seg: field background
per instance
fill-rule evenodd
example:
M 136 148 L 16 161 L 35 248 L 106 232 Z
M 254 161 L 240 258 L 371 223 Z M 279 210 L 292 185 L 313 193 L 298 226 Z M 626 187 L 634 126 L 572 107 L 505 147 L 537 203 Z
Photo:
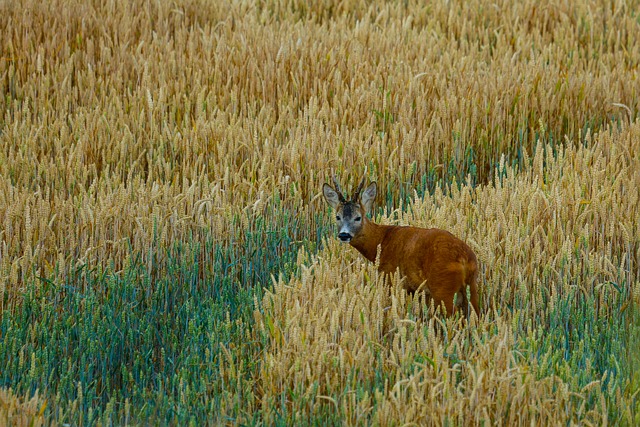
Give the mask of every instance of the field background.
M 68 424 L 75 425 L 168 424 L 405 425 L 640 424 L 640 319 L 640 121 L 640 2 L 525 0 L 447 2 L 307 1 L 22 1 L 0 1 L 0 423 L 16 425 Z M 425 301 L 388 286 L 353 248 L 339 245 L 319 189 L 335 172 L 347 190 L 363 175 L 381 187 L 374 218 L 379 222 L 444 228 L 466 240 L 479 256 L 482 317 L 468 326 L 433 315 Z

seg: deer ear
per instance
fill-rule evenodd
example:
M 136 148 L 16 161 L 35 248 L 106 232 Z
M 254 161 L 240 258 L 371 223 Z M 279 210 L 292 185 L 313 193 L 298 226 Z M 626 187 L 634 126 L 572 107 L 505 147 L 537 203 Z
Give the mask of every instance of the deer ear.
M 340 205 L 340 198 L 337 192 L 329 185 L 325 183 L 323 186 L 323 194 L 328 204 L 335 209 Z
M 369 184 L 363 192 L 360 198 L 361 199 L 361 203 L 367 213 L 371 210 L 377 193 L 377 186 L 376 182 L 371 182 L 373 183 Z

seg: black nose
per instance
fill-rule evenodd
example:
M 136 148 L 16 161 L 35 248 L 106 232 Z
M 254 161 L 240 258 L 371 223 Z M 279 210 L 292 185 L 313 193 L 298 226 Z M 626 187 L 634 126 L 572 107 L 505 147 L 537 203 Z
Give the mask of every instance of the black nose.
M 343 232 L 342 232 L 338 234 L 338 238 L 342 241 L 344 242 L 349 241 L 352 237 L 349 233 Z

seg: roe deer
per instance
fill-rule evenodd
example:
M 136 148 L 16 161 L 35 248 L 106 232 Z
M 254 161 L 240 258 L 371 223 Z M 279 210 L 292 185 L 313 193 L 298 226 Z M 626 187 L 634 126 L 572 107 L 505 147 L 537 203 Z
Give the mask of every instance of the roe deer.
M 349 243 L 370 261 L 375 262 L 379 245 L 380 249 L 379 270 L 389 274 L 397 270 L 404 279 L 404 288 L 411 293 L 422 289 L 433 298 L 436 307 L 444 304 L 447 316 L 454 314 L 454 297 L 458 293 L 457 304 L 467 318 L 469 314 L 466 288 L 470 288 L 470 303 L 479 317 L 478 295 L 476 283 L 477 269 L 477 259 L 471 248 L 464 242 L 446 231 L 434 228 L 429 229 L 407 226 L 379 225 L 369 220 L 366 215 L 370 211 L 377 192 L 377 186 L 374 181 L 363 190 L 364 177 L 349 201 L 341 193 L 337 180 L 333 177 L 335 189 L 328 184 L 323 184 L 323 193 L 328 204 L 334 208 L 339 229 L 338 237 L 342 242 Z

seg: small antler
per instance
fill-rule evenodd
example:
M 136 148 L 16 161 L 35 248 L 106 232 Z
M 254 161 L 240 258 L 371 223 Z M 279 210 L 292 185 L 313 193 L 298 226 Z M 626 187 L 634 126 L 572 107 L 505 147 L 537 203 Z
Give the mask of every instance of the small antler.
M 345 203 L 346 201 L 345 197 L 343 195 L 338 182 L 335 175 L 333 175 L 333 180 L 335 187 L 336 192 L 337 192 L 339 199 L 341 203 Z
M 353 195 L 352 200 L 352 201 L 356 202 L 359 200 L 360 194 L 363 188 L 365 181 L 365 177 L 363 177 L 361 181 Z

